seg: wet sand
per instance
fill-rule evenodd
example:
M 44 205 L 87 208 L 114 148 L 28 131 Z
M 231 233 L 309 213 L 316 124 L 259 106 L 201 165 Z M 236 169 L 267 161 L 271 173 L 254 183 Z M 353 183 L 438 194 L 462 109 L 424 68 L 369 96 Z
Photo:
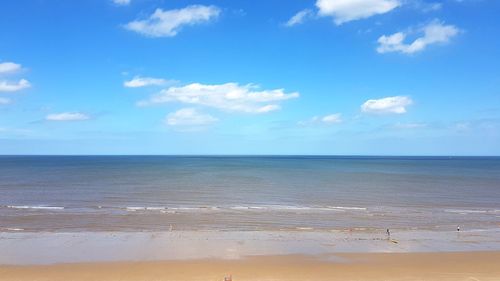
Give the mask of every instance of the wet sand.
M 28 232 L 0 232 L 0 264 L 23 265 L 66 263 L 111 262 L 211 259 L 238 259 L 249 256 L 323 255 L 335 253 L 401 253 L 424 252 L 467 252 L 500 251 L 500 229 L 476 231 L 417 231 L 392 231 L 389 240 L 384 230 L 358 230 L 319 231 L 305 230 L 268 232 L 260 231 L 175 231 L 167 232 L 78 232 L 74 233 Z
M 329 255 L 313 256 L 290 255 L 286 256 L 257 256 L 234 260 L 226 260 L 206 259 L 200 260 L 133 262 L 89 263 L 17 266 L 11 265 L 0 266 L 0 280 L 39 280 L 62 281 L 99 280 L 106 281 L 119 280 L 123 281 L 152 280 L 223 280 L 224 276 L 232 275 L 233 280 L 334 280 L 403 280 L 407 281 L 416 280 L 463 280 L 473 281 L 477 280 L 486 281 L 500 280 L 500 252 L 457 252 L 453 253 L 362 253 L 336 254 L 333 261 Z

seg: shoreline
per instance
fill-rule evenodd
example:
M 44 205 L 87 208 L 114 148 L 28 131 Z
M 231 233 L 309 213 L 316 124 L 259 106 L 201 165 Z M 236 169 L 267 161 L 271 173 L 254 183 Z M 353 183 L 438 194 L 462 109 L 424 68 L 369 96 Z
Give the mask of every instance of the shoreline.
M 377 230 L 388 228 L 402 230 L 454 230 L 458 225 L 466 229 L 490 229 L 499 227 L 497 218 L 500 217 L 499 207 L 433 206 L 402 206 L 394 205 L 374 206 L 367 204 L 347 204 L 340 206 L 324 204 L 239 204 L 190 206 L 165 206 L 161 204 L 126 204 L 127 206 L 93 205 L 82 205 L 68 206 L 64 204 L 22 204 L 0 205 L 0 216 L 4 217 L 0 224 L 0 231 L 55 232 L 73 231 L 78 232 L 92 231 L 99 232 L 114 231 L 139 232 L 145 229 L 153 231 L 169 231 L 169 226 L 175 226 L 176 230 L 192 231 L 205 230 L 249 231 L 289 231 L 307 229 L 325 231 L 358 228 Z
M 66 263 L 108 262 L 147 262 L 171 260 L 217 259 L 236 260 L 251 256 L 302 255 L 322 256 L 343 253 L 422 253 L 500 251 L 500 228 L 480 231 L 391 231 L 390 239 L 384 232 L 342 231 L 333 232 L 304 230 L 300 231 L 182 231 L 160 232 L 33 232 L 0 232 L 0 265 L 32 265 Z
M 26 265 L 22 266 L 6 265 L 0 266 L 0 280 L 41 280 L 61 281 L 72 280 L 76 281 L 85 280 L 121 281 L 152 280 L 223 280 L 225 276 L 231 275 L 234 281 L 251 280 L 330 280 L 334 281 L 355 280 L 379 281 L 384 280 L 404 280 L 408 281 L 419 280 L 435 281 L 440 280 L 487 280 L 497 280 L 500 275 L 500 269 L 497 264 L 500 259 L 500 251 L 492 252 L 419 253 L 366 253 L 336 254 L 332 260 L 330 255 L 317 256 L 297 255 L 275 256 L 253 256 L 235 260 L 208 259 L 165 261 L 114 262 L 61 264 L 47 265 Z

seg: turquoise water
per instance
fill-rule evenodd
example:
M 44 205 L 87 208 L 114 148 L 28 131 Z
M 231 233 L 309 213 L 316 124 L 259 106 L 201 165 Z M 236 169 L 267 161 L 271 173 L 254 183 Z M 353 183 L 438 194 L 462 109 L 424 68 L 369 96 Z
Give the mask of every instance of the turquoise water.
M 131 156 L 0 156 L 0 231 L 127 231 L 180 229 L 247 230 L 334 229 L 360 228 L 365 229 L 454 229 L 458 224 L 464 229 L 498 228 L 500 223 L 500 157 L 307 157 L 301 156 L 257 157 Z

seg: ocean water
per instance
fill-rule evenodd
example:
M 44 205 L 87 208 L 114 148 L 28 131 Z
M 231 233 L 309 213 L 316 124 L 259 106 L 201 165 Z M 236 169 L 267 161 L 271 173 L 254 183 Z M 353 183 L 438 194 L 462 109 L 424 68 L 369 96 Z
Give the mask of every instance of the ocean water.
M 459 224 L 462 229 L 492 229 L 500 227 L 500 157 L 371 157 L 283 156 L 243 157 L 147 156 L 0 156 L 0 232 L 58 232 L 198 230 L 244 231 L 251 230 L 273 231 L 306 230 L 378 230 L 386 228 L 412 230 L 454 230 Z

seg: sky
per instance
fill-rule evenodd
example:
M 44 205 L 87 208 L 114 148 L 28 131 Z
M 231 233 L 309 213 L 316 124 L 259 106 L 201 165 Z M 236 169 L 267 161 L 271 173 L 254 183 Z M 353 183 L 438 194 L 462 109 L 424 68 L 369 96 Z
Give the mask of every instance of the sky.
M 500 2 L 492 0 L 238 0 L 72 0 L 18 0 L 0 2 L 0 154 L 237 154 L 390 155 L 500 155 Z

